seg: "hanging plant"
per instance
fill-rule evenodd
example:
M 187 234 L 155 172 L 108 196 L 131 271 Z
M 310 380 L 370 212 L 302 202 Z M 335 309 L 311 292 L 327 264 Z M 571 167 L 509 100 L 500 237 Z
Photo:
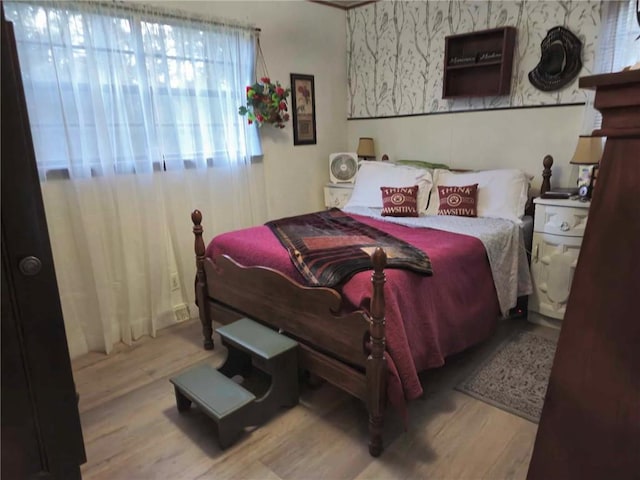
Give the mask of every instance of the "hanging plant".
M 272 124 L 278 128 L 284 128 L 286 123 L 289 119 L 287 99 L 290 93 L 290 88 L 283 88 L 279 82 L 272 83 L 269 77 L 262 77 L 260 80 L 246 88 L 246 96 L 247 104 L 239 107 L 239 114 L 247 117 L 249 124 L 257 123 L 260 128 L 264 123 Z

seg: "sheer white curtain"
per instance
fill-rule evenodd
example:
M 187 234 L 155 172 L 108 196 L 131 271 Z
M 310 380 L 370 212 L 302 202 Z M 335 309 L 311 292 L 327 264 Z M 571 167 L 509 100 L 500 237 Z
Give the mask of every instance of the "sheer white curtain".
M 236 111 L 245 99 L 245 87 L 254 80 L 255 30 L 138 6 L 89 2 L 4 3 L 6 16 L 14 23 L 24 85 L 70 349 L 72 357 L 88 351 L 110 351 L 118 341 L 129 343 L 143 335 L 155 335 L 158 329 L 197 314 L 193 304 L 194 254 L 189 213 L 197 207 L 205 214 L 206 235 L 263 222 L 266 216 L 261 164 L 250 161 L 261 153 L 256 128 L 248 127 Z

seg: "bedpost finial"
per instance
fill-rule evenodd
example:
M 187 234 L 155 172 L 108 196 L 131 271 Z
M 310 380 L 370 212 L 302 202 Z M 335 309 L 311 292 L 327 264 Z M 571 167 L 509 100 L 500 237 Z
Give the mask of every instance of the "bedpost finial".
M 551 175 L 552 177 L 551 167 L 553 164 L 553 157 L 550 155 L 546 155 L 543 159 L 543 165 L 544 167 L 542 175 L 542 181 L 540 189 L 540 194 L 543 195 L 551 189 L 550 180 Z
M 201 225 L 202 217 L 202 215 L 200 211 L 196 209 L 192 212 L 191 217 L 193 223 L 198 226 Z
M 372 260 L 374 271 L 378 272 L 382 271 L 385 267 L 387 262 L 387 257 L 386 253 L 383 248 L 377 247 L 372 255 Z

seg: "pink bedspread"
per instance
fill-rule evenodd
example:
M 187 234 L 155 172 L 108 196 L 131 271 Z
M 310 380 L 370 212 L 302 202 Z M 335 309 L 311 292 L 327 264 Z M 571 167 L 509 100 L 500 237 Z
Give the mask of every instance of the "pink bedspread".
M 385 287 L 386 315 L 386 332 L 389 373 L 388 393 L 390 402 L 404 411 L 404 401 L 419 397 L 423 392 L 417 372 L 443 365 L 446 357 L 463 350 L 487 338 L 492 332 L 499 316 L 499 305 L 486 252 L 480 240 L 468 236 L 430 229 L 408 227 L 361 216 L 353 215 L 358 220 L 402 239 L 425 251 L 431 260 L 434 276 L 428 277 L 405 270 L 385 269 L 387 280 Z M 244 266 L 261 265 L 279 270 L 300 283 L 305 282 L 292 263 L 287 252 L 267 227 L 260 226 L 222 234 L 213 239 L 206 250 L 209 257 L 225 253 Z M 371 270 L 355 274 L 342 288 L 343 297 L 354 307 L 368 309 L 371 297 Z

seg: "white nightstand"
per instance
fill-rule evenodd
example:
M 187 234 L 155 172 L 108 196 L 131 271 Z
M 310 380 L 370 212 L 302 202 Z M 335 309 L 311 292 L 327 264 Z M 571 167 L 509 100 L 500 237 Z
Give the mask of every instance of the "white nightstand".
M 536 323 L 559 327 L 564 315 L 586 225 L 590 203 L 577 200 L 549 199 L 535 198 L 534 202 L 535 206 L 534 229 L 531 260 L 531 269 L 534 291 L 528 302 L 529 320 Z
M 343 208 L 351 196 L 354 186 L 352 183 L 341 183 L 337 184 L 331 183 L 327 183 L 324 188 L 324 196 L 325 206 L 328 208 L 338 207 L 336 208 Z

